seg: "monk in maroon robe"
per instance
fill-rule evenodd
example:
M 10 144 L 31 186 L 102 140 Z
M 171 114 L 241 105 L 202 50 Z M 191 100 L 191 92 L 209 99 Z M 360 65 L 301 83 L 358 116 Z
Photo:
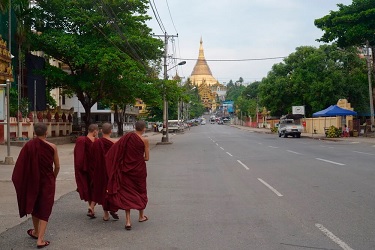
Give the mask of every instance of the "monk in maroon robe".
M 99 131 L 98 125 L 94 124 L 91 124 L 88 129 L 88 136 L 82 136 L 77 138 L 74 150 L 74 159 L 75 177 L 77 186 L 77 190 L 79 194 L 81 199 L 88 202 L 88 211 L 87 215 L 91 218 L 95 218 L 95 213 L 94 211 L 95 203 L 92 198 L 93 188 L 93 158 L 91 148 L 93 143 L 96 139 L 97 135 Z
M 93 173 L 93 201 L 98 204 L 102 205 L 104 212 L 103 220 L 108 222 L 109 218 L 109 210 L 111 215 L 115 220 L 119 219 L 118 215 L 114 212 L 118 209 L 112 209 L 106 201 L 106 192 L 108 180 L 106 168 L 105 156 L 111 146 L 118 140 L 111 138 L 112 129 L 112 125 L 109 123 L 104 123 L 101 130 L 103 135 L 103 137 L 93 142 L 92 146 L 93 164 L 94 168 Z
M 54 201 L 56 178 L 60 169 L 58 153 L 55 145 L 46 141 L 47 127 L 44 123 L 38 123 L 33 126 L 36 138 L 26 143 L 20 152 L 12 176 L 12 180 L 16 189 L 19 212 L 21 218 L 27 214 L 31 214 L 34 228 L 27 231 L 29 236 L 37 240 L 37 247 L 40 248 L 50 245 L 50 241 L 45 241 L 44 237 L 48 221 L 51 214 Z
M 131 231 L 130 209 L 135 209 L 139 210 L 139 222 L 143 222 L 148 220 L 147 216 L 144 215 L 144 210 L 148 202 L 146 182 L 147 172 L 146 163 L 149 159 L 149 144 L 148 139 L 142 136 L 146 129 L 146 125 L 144 121 L 138 121 L 135 125 L 136 131 L 127 134 L 111 147 L 106 156 L 106 164 L 108 177 L 107 194 L 108 202 L 114 207 L 125 210 L 126 219 L 124 228 Z

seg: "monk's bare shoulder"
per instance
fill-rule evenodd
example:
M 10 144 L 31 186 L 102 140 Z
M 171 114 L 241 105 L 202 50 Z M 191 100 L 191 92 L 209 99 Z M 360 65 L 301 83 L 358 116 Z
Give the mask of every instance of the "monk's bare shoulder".
M 57 146 L 54 144 L 45 140 L 44 141 L 44 142 L 51 146 L 56 153 L 57 150 Z
M 111 141 L 114 143 L 116 143 L 119 139 L 114 138 L 110 138 L 110 142 Z

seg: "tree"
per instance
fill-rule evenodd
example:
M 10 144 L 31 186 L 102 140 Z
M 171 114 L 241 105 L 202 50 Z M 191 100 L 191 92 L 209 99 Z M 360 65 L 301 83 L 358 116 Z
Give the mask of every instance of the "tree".
M 259 86 L 259 101 L 274 115 L 280 116 L 291 112 L 292 106 L 305 106 L 306 115 L 310 116 L 315 112 L 331 105 L 339 99 L 348 98 L 354 108 L 358 111 L 366 112 L 366 107 L 367 99 L 366 95 L 367 91 L 366 83 L 366 72 L 365 61 L 358 56 L 356 48 L 349 48 L 345 50 L 340 49 L 335 45 L 323 45 L 318 48 L 312 47 L 299 47 L 281 63 L 274 65 L 266 78 L 264 78 Z
M 315 20 L 315 25 L 324 31 L 323 36 L 318 40 L 324 42 L 329 42 L 336 41 L 338 46 L 343 48 L 350 46 L 364 46 L 368 40 L 373 52 L 374 52 L 375 42 L 375 1 L 369 0 L 353 0 L 351 5 L 338 4 L 339 10 L 337 11 L 331 11 L 330 14 Z M 372 53 L 373 58 L 373 62 L 375 62 L 375 53 Z
M 75 94 L 85 110 L 84 122 L 87 128 L 91 121 L 91 107 L 100 100 L 120 104 L 119 100 L 132 92 L 128 91 L 137 87 L 140 81 L 133 79 L 145 79 L 151 72 L 148 66 L 149 61 L 160 59 L 162 42 L 152 37 L 151 31 L 144 22 L 150 18 L 146 14 L 148 1 L 144 0 L 128 1 L 112 1 L 102 0 L 98 1 L 86 0 L 41 0 L 33 11 L 32 25 L 38 31 L 30 36 L 31 50 L 43 51 L 48 55 L 64 63 L 69 68 L 68 72 L 52 66 L 47 67 L 43 74 L 48 78 L 48 84 L 54 87 L 61 87 L 67 95 Z M 128 100 L 133 100 L 135 96 L 130 96 Z

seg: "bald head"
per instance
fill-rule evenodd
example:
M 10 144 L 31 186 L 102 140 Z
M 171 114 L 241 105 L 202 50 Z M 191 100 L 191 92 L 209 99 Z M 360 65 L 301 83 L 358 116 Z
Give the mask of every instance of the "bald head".
M 88 132 L 91 133 L 96 132 L 94 131 L 99 131 L 98 125 L 96 124 L 90 124 L 88 128 Z
M 146 127 L 146 123 L 144 121 L 140 120 L 141 121 L 137 121 L 135 124 L 135 127 L 136 131 L 140 131 L 138 132 L 144 131 L 144 130 Z
M 112 131 L 112 124 L 108 123 L 104 123 L 102 126 L 102 133 L 106 135 L 110 135 Z
M 34 131 L 37 136 L 45 136 L 47 131 L 47 125 L 43 123 L 36 123 L 34 126 Z

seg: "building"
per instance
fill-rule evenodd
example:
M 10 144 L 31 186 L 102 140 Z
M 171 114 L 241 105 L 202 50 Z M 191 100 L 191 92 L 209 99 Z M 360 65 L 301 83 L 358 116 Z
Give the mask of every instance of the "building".
M 199 94 L 202 102 L 207 111 L 215 112 L 219 105 L 218 101 L 223 100 L 226 92 L 226 87 L 213 77 L 211 70 L 206 60 L 204 55 L 203 42 L 201 37 L 200 44 L 199 53 L 197 61 L 193 69 L 191 76 L 189 77 L 190 81 L 193 85 L 198 87 Z

